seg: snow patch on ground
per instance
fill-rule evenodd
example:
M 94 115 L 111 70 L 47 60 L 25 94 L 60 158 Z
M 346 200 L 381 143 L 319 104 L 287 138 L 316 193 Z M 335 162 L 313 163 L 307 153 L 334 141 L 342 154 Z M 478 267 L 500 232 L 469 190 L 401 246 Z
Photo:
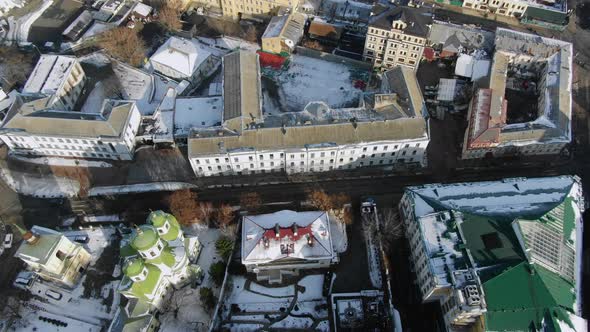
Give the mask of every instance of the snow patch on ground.
M 87 167 L 105 168 L 112 167 L 112 164 L 107 162 L 90 160 L 78 159 L 70 159 L 55 157 L 46 157 L 30 158 L 17 155 L 13 154 L 11 158 L 21 161 L 38 164 L 57 166 L 78 167 L 82 167 L 89 168 Z
M 173 332 L 178 331 L 207 331 L 210 325 L 213 313 L 206 312 L 200 301 L 199 291 L 201 287 L 208 287 L 212 289 L 215 296 L 219 296 L 220 288 L 216 287 L 212 279 L 208 274 L 209 268 L 213 263 L 220 260 L 215 249 L 215 242 L 220 238 L 220 233 L 218 229 L 212 229 L 195 226 L 184 230 L 185 234 L 198 237 L 202 247 L 197 264 L 202 268 L 206 275 L 201 285 L 195 289 L 187 286 L 175 292 L 171 301 L 170 308 L 160 316 L 161 326 L 161 331 Z M 173 312 L 178 309 L 177 315 Z
M 77 181 L 64 177 L 50 176 L 46 176 L 42 178 L 36 177 L 30 174 L 6 169 L 0 166 L 0 175 L 3 179 L 5 183 L 9 185 L 14 191 L 20 194 L 37 197 L 57 198 L 60 197 L 71 197 L 77 195 L 80 189 L 80 185 Z

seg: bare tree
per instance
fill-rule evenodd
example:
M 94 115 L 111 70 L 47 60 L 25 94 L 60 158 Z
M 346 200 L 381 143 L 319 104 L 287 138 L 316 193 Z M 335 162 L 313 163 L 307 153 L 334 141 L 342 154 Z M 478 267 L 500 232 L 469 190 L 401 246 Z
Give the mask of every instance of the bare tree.
M 142 64 L 145 58 L 146 48 L 144 41 L 139 37 L 137 31 L 124 27 L 120 27 L 104 32 L 98 41 L 99 46 L 112 56 L 118 59 L 134 66 L 138 66 Z
M 257 43 L 258 41 L 258 33 L 256 27 L 252 25 L 249 25 L 245 32 L 243 34 L 243 39 L 244 39 L 250 42 Z
M 316 40 L 312 40 L 306 39 L 302 44 L 304 47 L 321 51 L 325 50 L 324 49 L 324 47 Z
M 307 199 L 313 207 L 319 210 L 324 211 L 328 211 L 333 209 L 333 205 L 331 197 L 324 191 L 319 189 L 311 191 L 307 195 Z
M 0 66 L 0 84 L 4 86 L 5 89 L 9 89 L 16 84 L 24 84 L 32 70 L 32 55 L 20 51 L 17 47 L 12 47 L 4 46 L 0 48 L 0 62 L 3 66 Z
M 258 210 L 261 206 L 262 204 L 262 200 L 259 194 L 255 192 L 248 192 L 241 195 L 240 196 L 240 204 L 243 210 L 244 209 L 245 209 L 249 211 L 254 211 Z
M 172 31 L 176 31 L 182 29 L 182 23 L 180 18 L 182 11 L 182 4 L 178 1 L 168 1 L 165 6 L 161 8 L 158 14 L 158 21 L 162 26 L 168 30 Z
M 402 221 L 397 210 L 393 208 L 386 208 L 380 210 L 380 222 L 381 232 L 379 232 L 385 252 L 389 252 L 396 240 L 398 240 L 404 236 L 404 230 Z
M 231 224 L 234 219 L 234 213 L 233 208 L 229 205 L 224 203 L 219 206 L 219 207 L 216 212 L 216 221 L 220 229 L 224 229 Z
M 197 199 L 197 194 L 187 189 L 176 191 L 168 196 L 166 200 L 172 213 L 179 221 L 182 225 L 188 225 L 203 222 L 200 218 L 201 214 L 199 209 L 199 205 Z
M 208 225 L 212 216 L 215 211 L 215 210 L 212 203 L 210 202 L 201 202 L 198 204 L 198 208 L 199 218 L 202 222 L 203 223 Z

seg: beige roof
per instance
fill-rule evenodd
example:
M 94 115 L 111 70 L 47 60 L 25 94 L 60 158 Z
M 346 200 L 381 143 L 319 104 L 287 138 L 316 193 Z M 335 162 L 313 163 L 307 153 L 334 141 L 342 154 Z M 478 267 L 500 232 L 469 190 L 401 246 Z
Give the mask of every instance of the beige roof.
M 327 143 L 335 143 L 340 145 L 367 142 L 392 140 L 415 139 L 427 137 L 425 120 L 419 116 L 414 118 L 402 118 L 394 120 L 371 122 L 361 122 L 356 124 L 356 128 L 352 123 L 345 123 L 324 125 L 302 126 L 282 128 L 278 127 L 274 128 L 251 129 L 243 131 L 241 135 L 212 137 L 208 138 L 189 138 L 189 158 L 202 155 L 222 153 L 226 150 L 245 148 L 254 148 L 260 150 L 273 149 L 303 148 L 309 145 Z
M 1 129 L 14 129 L 23 130 L 30 134 L 54 136 L 89 137 L 119 137 L 124 130 L 131 112 L 134 106 L 134 102 L 106 102 L 102 114 L 94 114 L 75 112 L 55 111 L 50 108 L 50 102 L 52 97 L 47 97 L 25 102 L 19 97 L 20 104 L 15 103 L 16 107 L 10 111 L 12 114 L 7 117 L 7 121 L 3 124 Z

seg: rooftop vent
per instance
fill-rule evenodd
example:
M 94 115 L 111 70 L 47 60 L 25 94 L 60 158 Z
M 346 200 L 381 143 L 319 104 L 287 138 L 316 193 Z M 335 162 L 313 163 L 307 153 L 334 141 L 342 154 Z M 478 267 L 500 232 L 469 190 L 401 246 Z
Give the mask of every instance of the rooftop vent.
M 296 223 L 293 223 L 293 227 L 292 225 L 293 230 L 293 234 L 294 236 L 298 236 L 298 227 Z
M 276 223 L 274 228 L 275 232 L 275 237 L 278 238 L 280 237 L 280 228 L 278 223 Z
M 313 246 L 314 242 L 313 243 L 313 238 L 312 236 L 308 234 L 307 237 L 307 243 L 309 246 Z
M 481 303 L 481 299 L 480 294 L 477 288 L 477 286 L 473 285 L 469 285 L 464 288 L 464 290 L 467 300 L 467 304 L 471 306 L 478 305 Z

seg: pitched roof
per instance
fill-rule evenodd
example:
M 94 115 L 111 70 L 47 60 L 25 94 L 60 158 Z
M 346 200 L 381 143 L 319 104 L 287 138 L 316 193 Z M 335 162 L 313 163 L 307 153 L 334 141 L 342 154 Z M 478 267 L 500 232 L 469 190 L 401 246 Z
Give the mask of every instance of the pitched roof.
M 41 55 L 41 56 L 33 71 L 29 77 L 22 91 L 24 93 L 41 93 L 50 94 L 54 93 L 62 87 L 72 68 L 78 62 L 74 57 L 57 55 L 46 55 Z
M 16 257 L 40 264 L 45 264 L 53 253 L 58 245 L 65 237 L 64 235 L 56 231 L 46 228 L 38 226 L 33 226 L 31 230 L 38 238 L 34 244 L 30 244 L 24 240 L 15 254 Z
M 483 287 L 486 295 L 487 309 L 485 316 L 486 329 L 492 331 L 526 331 L 533 329 L 540 329 L 547 314 L 563 321 L 570 322 L 568 316 L 570 311 L 574 311 L 575 295 L 573 285 L 557 275 L 540 266 L 523 262 L 484 282 Z
M 246 264 L 250 263 L 260 264 L 285 259 L 308 259 L 331 258 L 333 254 L 330 225 L 328 216 L 324 211 L 300 212 L 288 210 L 284 210 L 274 213 L 244 217 L 242 225 L 242 262 Z M 297 225 L 297 235 L 294 230 L 293 225 Z M 277 239 L 276 228 L 280 231 Z M 310 240 L 314 245 L 309 245 Z
M 231 129 L 241 131 L 246 126 L 246 122 L 258 122 L 262 120 L 261 92 L 260 73 L 259 67 L 258 54 L 246 51 L 237 51 L 227 55 L 223 59 L 223 102 L 224 106 L 223 121 L 226 122 L 234 119 L 238 119 L 238 124 L 234 126 L 230 126 Z
M 136 110 L 134 102 L 106 100 L 102 112 L 98 114 L 56 110 L 52 107 L 53 103 L 53 97 L 39 96 L 18 96 L 0 129 L 7 131 L 24 131 L 30 134 L 54 136 L 87 137 L 91 138 L 108 137 L 119 137 L 124 131 L 132 111 Z
M 398 21 L 402 21 L 407 25 L 403 30 L 404 33 L 420 37 L 427 37 L 429 30 L 429 26 L 432 22 L 432 18 L 431 14 L 428 10 L 421 8 L 417 8 L 402 6 L 393 7 L 382 12 L 370 18 L 369 22 L 369 26 L 387 30 L 391 30 L 393 22 Z
M 180 72 L 187 77 L 191 77 L 195 71 L 211 54 L 205 47 L 202 47 L 200 43 L 188 39 L 176 37 L 170 37 L 154 54 L 150 59 L 150 61 L 158 63 Z

